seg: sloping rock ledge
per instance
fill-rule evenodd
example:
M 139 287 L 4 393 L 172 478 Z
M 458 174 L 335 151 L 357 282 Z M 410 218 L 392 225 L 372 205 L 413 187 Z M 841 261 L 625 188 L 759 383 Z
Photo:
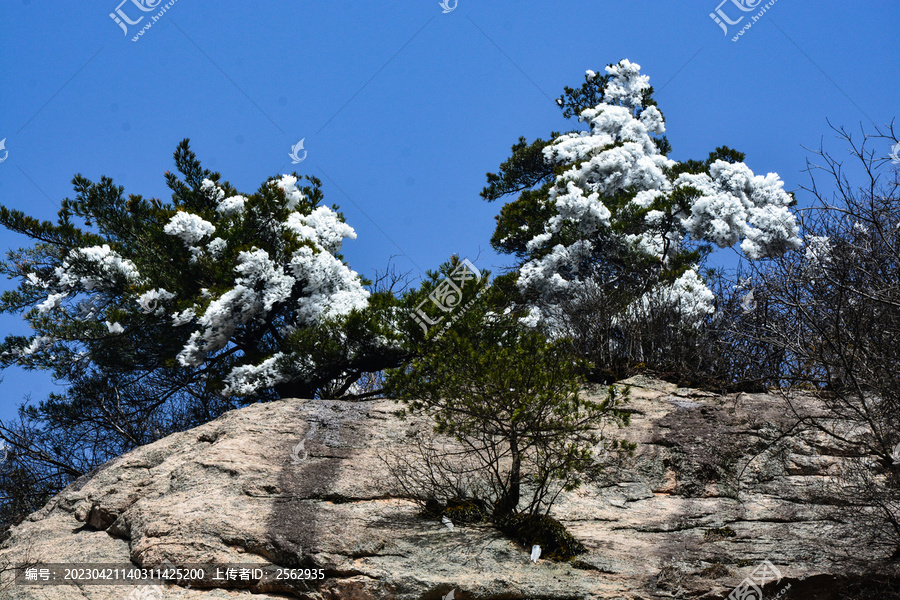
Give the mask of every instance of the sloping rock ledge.
M 780 399 L 763 394 L 713 395 L 639 377 L 631 379 L 633 422 L 621 435 L 640 444 L 636 454 L 602 482 L 595 482 L 561 498 L 553 512 L 589 550 L 577 564 L 529 560 L 529 553 L 486 526 L 458 526 L 453 530 L 421 517 L 414 503 L 398 498 L 381 458 L 386 448 L 402 446 L 429 425 L 420 419 L 394 417 L 397 405 L 385 399 L 354 403 L 318 400 L 286 400 L 239 409 L 201 427 L 171 436 L 117 458 L 67 488 L 14 530 L 0 549 L 0 564 L 44 563 L 217 564 L 255 563 L 325 569 L 325 580 L 239 589 L 237 583 L 213 588 L 175 586 L 136 591 L 129 585 L 33 586 L 11 585 L 11 571 L 0 572 L 0 597 L 15 600 L 79 600 L 168 599 L 439 600 L 455 589 L 455 599 L 526 600 L 724 598 L 765 559 L 780 571 L 783 580 L 764 589 L 768 599 L 790 584 L 782 598 L 832 598 L 835 590 L 861 576 L 865 565 L 881 558 L 866 548 L 840 546 L 846 534 L 827 506 L 810 503 L 809 494 L 834 473 L 840 458 L 829 454 L 827 439 L 795 439 L 774 457 L 762 452 L 769 430 L 786 419 Z

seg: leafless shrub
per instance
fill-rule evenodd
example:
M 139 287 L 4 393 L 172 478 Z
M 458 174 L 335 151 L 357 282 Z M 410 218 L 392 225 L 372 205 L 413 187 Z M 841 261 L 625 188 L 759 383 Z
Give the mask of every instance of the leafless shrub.
M 656 587 L 660 589 L 666 590 L 673 594 L 673 597 L 683 597 L 684 593 L 683 585 L 687 577 L 685 571 L 676 564 L 670 563 L 663 566 L 656 578 Z
M 432 511 L 436 506 L 444 507 L 454 500 L 499 497 L 493 490 L 490 479 L 477 457 L 449 438 L 431 433 L 421 433 L 409 445 L 387 448 L 381 456 L 394 483 L 398 486 L 400 495 L 415 502 L 425 511 Z
M 0 593 L 13 588 L 16 584 L 15 579 L 20 570 L 36 566 L 41 563 L 33 557 L 33 541 L 29 539 L 18 544 L 16 555 L 14 557 L 8 552 L 4 555 L 0 557 Z
M 801 221 L 806 247 L 753 269 L 751 288 L 759 313 L 749 328 L 745 322 L 735 324 L 735 337 L 770 346 L 778 362 L 772 366 L 771 380 L 811 391 L 818 410 L 812 411 L 806 396 L 785 395 L 791 408 L 803 427 L 829 436 L 847 458 L 837 486 L 831 488 L 832 501 L 842 506 L 842 515 L 855 525 L 851 530 L 867 542 L 888 548 L 895 558 L 900 558 L 900 463 L 897 449 L 900 444 L 900 206 L 898 166 L 884 156 L 898 138 L 892 129 L 863 137 L 858 144 L 845 129 L 835 129 L 840 139 L 849 145 L 853 162 L 848 166 L 821 148 L 816 154 L 818 163 L 809 162 L 810 184 L 805 188 L 817 201 L 803 212 Z M 820 183 L 823 172 L 830 188 L 824 189 Z M 862 186 L 851 185 L 851 179 L 862 181 Z
M 746 278 L 739 272 L 731 278 L 723 271 L 710 271 L 703 276 L 716 297 L 716 312 L 710 315 L 692 314 L 691 307 L 675 304 L 664 294 L 650 292 L 658 283 L 649 273 L 644 284 L 628 287 L 617 280 L 595 281 L 589 286 L 583 286 L 544 308 L 564 336 L 571 339 L 574 354 L 590 360 L 596 367 L 591 379 L 601 383 L 609 383 L 641 371 L 649 371 L 683 385 L 728 390 L 762 390 L 770 378 L 770 373 L 780 365 L 782 351 L 743 333 L 758 328 L 764 320 L 766 307 L 753 311 L 748 310 L 748 290 L 741 284 Z M 737 322 L 742 333 L 735 335 Z

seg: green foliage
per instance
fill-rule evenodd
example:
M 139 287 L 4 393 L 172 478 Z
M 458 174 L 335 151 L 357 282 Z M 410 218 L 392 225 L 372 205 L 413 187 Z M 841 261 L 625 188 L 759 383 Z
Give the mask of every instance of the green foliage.
M 495 517 L 516 513 L 524 497 L 526 514 L 548 512 L 560 490 L 577 488 L 583 477 L 600 469 L 593 448 L 603 442 L 606 449 L 620 449 L 616 442 L 603 437 L 603 424 L 627 425 L 629 416 L 619 408 L 626 396 L 611 386 L 602 400 L 593 400 L 580 395 L 581 375 L 589 366 L 571 357 L 567 341 L 548 341 L 543 335 L 520 326 L 518 316 L 503 309 L 504 298 L 491 288 L 471 306 L 446 334 L 421 346 L 419 354 L 406 368 L 388 371 L 387 393 L 404 402 L 409 411 L 425 411 L 434 419 L 437 433 L 457 439 L 467 455 L 480 465 L 489 483 L 478 499 L 490 505 Z
M 537 190 L 526 190 L 521 193 L 517 201 L 506 204 L 502 207 L 499 215 L 495 217 L 497 225 L 491 239 L 492 246 L 500 252 L 517 255 L 520 259 L 528 255 L 527 242 L 542 232 L 544 224 L 553 214 L 551 207 L 545 200 L 551 184 L 547 183 Z
M 483 189 L 481 193 L 482 198 L 490 202 L 507 195 L 521 192 L 546 183 L 550 182 L 555 174 L 553 167 L 544 160 L 543 149 L 551 143 L 540 139 L 528 144 L 524 137 L 520 137 L 517 143 L 511 147 L 512 156 L 501 164 L 499 174 L 490 173 L 486 174 L 488 186 Z M 551 140 L 558 136 L 559 132 L 552 132 Z
M 737 536 L 736 532 L 731 528 L 727 526 L 708 529 L 704 532 L 704 540 L 709 541 L 715 541 L 729 538 L 733 538 Z
M 533 545 L 540 545 L 542 551 L 541 556 L 560 561 L 570 560 L 576 556 L 587 551 L 584 545 L 573 537 L 564 526 L 552 517 L 548 515 L 517 514 L 500 518 L 496 522 L 498 528 L 512 539 L 530 550 Z
M 470 498 L 464 499 L 455 498 L 449 500 L 446 506 L 440 512 L 440 516 L 447 516 L 454 524 L 465 523 L 478 523 L 484 521 L 490 514 L 489 509 L 484 502 L 477 499 Z
M 733 572 L 725 565 L 719 562 L 713 562 L 713 563 L 701 570 L 699 575 L 712 579 L 718 579 L 733 576 Z

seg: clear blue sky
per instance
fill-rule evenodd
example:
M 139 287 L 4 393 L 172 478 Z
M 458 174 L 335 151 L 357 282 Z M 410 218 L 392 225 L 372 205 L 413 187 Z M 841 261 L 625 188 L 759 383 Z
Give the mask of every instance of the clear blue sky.
M 108 174 L 129 193 L 169 199 L 163 176 L 177 143 L 187 136 L 200 159 L 243 192 L 253 192 L 266 177 L 295 170 L 322 178 L 328 204 L 338 203 L 360 238 L 345 245 L 345 256 L 353 269 L 370 278 L 395 254 L 397 267 L 417 275 L 457 253 L 495 271 L 510 260 L 494 254 L 488 244 L 499 205 L 480 200 L 485 172 L 496 169 L 520 134 L 530 139 L 573 128 L 553 102 L 564 86 L 581 84 L 585 69 L 597 70 L 624 57 L 640 64 L 653 83 L 676 160 L 703 158 L 719 144 L 745 151 L 748 165 L 757 173 L 778 172 L 792 191 L 804 181 L 805 147 L 827 146 L 841 152 L 825 120 L 853 128 L 891 122 L 900 104 L 900 5 L 894 0 L 864 2 L 779 0 L 735 43 L 730 38 L 756 13 L 739 11 L 735 3 L 766 5 L 758 0 L 695 0 L 664 2 L 462 0 L 446 15 L 437 0 L 374 2 L 272 0 L 265 2 L 178 0 L 135 43 L 130 40 L 167 2 L 156 0 L 108 0 L 82 3 L 5 0 L 0 8 L 0 139 L 7 138 L 0 166 L 0 203 L 53 219 L 60 199 L 73 195 L 69 181 L 76 172 L 95 180 Z M 40 399 L 53 387 L 44 376 L 8 371 L 0 390 L 0 419 L 9 418 L 26 393 Z M 718 7 L 730 20 L 746 17 L 726 35 L 709 16 Z M 147 15 L 126 33 L 108 16 L 118 8 L 130 20 Z M 289 150 L 303 137 L 308 156 L 300 165 L 290 165 Z M 2 317 L 0 331 L 24 333 L 21 317 Z M 1 231 L 0 250 L 20 246 L 25 240 Z M 142 2 L 158 9 L 145 13 L 136 7 Z

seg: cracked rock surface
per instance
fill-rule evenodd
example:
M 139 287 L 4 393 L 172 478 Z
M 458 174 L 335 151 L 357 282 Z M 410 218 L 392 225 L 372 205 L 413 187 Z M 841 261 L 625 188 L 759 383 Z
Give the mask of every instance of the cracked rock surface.
M 589 549 L 576 563 L 530 562 L 530 550 L 514 544 L 486 525 L 448 527 L 420 516 L 417 506 L 398 497 L 382 459 L 385 449 L 400 447 L 429 425 L 418 418 L 397 419 L 395 402 L 383 400 L 350 403 L 324 400 L 287 400 L 249 406 L 192 430 L 172 435 L 117 458 L 68 487 L 14 530 L 0 549 L 0 563 L 159 564 L 260 564 L 325 569 L 325 580 L 261 585 L 177 586 L 138 590 L 132 585 L 31 586 L 11 585 L 11 572 L 0 572 L 0 598 L 12 600 L 167 600 L 172 599 L 439 600 L 454 589 L 456 599 L 526 600 L 724 598 L 766 558 L 796 590 L 805 584 L 827 587 L 832 577 L 852 574 L 854 564 L 879 559 L 866 548 L 842 548 L 843 532 L 827 507 L 811 501 L 809 494 L 832 474 L 840 457 L 829 455 L 827 440 L 795 439 L 775 453 L 767 451 L 767 431 L 789 419 L 779 398 L 763 394 L 714 395 L 640 377 L 631 379 L 633 424 L 619 434 L 639 444 L 636 454 L 599 481 L 560 497 L 553 514 Z

